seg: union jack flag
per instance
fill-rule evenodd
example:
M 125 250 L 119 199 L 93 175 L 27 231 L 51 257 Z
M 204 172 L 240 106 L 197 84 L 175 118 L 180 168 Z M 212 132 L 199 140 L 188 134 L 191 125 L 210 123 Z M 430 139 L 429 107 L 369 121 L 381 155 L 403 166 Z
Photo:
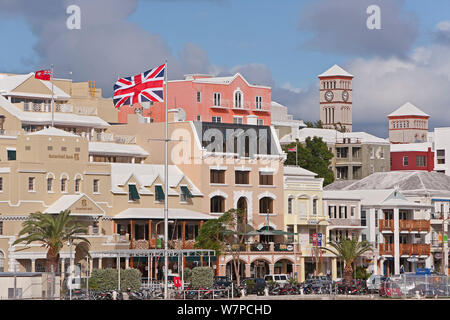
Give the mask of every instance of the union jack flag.
M 114 97 L 113 95 L 114 106 L 117 108 L 121 106 L 150 101 L 157 102 L 163 102 L 164 100 L 163 94 L 164 76 L 166 64 L 160 66 L 137 75 L 118 79 L 114 86 Z

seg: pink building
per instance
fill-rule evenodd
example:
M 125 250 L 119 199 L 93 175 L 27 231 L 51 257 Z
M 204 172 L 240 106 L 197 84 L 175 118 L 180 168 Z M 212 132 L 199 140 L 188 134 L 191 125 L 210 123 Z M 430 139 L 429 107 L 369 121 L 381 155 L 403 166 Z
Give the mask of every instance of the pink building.
M 271 88 L 269 87 L 249 84 L 241 74 L 237 73 L 233 76 L 225 77 L 213 77 L 209 75 L 186 75 L 184 80 L 178 80 L 168 81 L 168 110 L 178 109 L 178 120 L 195 121 L 250 124 L 257 125 L 271 125 Z M 150 108 L 146 109 L 139 105 L 125 106 L 120 107 L 118 118 L 118 123 L 127 123 L 127 115 L 131 113 L 139 113 L 146 118 L 146 122 L 163 122 L 165 118 L 165 103 L 154 103 Z

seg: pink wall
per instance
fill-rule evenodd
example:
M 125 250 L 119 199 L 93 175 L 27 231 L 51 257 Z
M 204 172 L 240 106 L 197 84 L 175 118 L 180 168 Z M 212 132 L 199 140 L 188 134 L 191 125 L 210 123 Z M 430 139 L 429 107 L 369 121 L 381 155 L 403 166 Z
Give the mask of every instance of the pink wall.
M 179 81 L 170 81 L 168 84 L 168 108 L 183 108 L 186 112 L 186 121 L 196 121 L 199 114 L 202 121 L 211 122 L 213 116 L 218 116 L 222 117 L 221 122 L 226 123 L 233 123 L 233 116 L 243 116 L 243 123 L 246 124 L 248 115 L 253 115 L 264 121 L 264 125 L 271 125 L 271 88 L 267 87 L 263 87 L 249 86 L 241 76 L 238 74 L 230 84 L 223 84 L 198 83 L 191 80 Z M 156 103 L 148 110 L 144 110 L 144 116 L 153 118 L 155 122 L 163 122 L 165 117 L 165 103 Z M 134 113 L 135 106 L 121 107 L 118 117 L 118 122 L 123 123 L 127 123 L 127 114 Z M 243 95 L 242 101 L 244 107 L 242 110 L 233 108 L 234 91 L 239 88 Z M 211 108 L 214 104 L 213 98 L 215 92 L 221 93 L 221 104 L 227 108 Z M 262 110 L 255 110 L 256 100 L 256 96 L 262 96 Z M 201 101 L 197 103 L 197 91 L 201 91 Z

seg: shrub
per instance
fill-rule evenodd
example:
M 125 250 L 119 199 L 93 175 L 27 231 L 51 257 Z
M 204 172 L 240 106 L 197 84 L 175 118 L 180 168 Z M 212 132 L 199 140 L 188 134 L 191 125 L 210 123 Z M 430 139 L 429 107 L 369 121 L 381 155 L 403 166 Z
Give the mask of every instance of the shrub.
M 363 266 L 357 266 L 355 272 L 355 279 L 362 280 L 367 280 L 370 276 L 370 275 Z
M 185 268 L 184 271 L 184 281 L 187 282 L 191 281 L 192 277 L 192 270 L 189 268 Z
M 208 287 L 208 288 L 212 287 L 213 283 L 214 273 L 212 268 L 208 267 L 194 267 L 192 271 L 191 282 L 193 287 L 197 288 L 200 287 Z
M 95 269 L 92 271 L 92 275 L 89 280 L 89 285 L 92 290 L 98 290 L 102 291 L 107 290 L 117 290 L 118 286 L 118 269 Z M 130 288 L 132 290 L 139 290 L 141 286 L 141 272 L 136 269 L 121 269 L 120 276 L 121 289 L 123 292 L 126 288 Z

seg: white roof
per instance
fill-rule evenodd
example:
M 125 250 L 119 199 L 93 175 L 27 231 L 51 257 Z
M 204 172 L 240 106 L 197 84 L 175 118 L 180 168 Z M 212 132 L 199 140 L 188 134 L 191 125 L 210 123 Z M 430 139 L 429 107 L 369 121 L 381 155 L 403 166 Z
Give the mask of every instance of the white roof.
M 314 177 L 318 175 L 315 173 L 298 166 L 283 166 L 284 172 L 285 177 L 287 175 L 306 176 L 310 176 Z
M 21 110 L 15 106 L 0 94 L 0 107 L 7 111 L 9 113 L 16 117 L 21 121 L 26 124 L 45 125 L 51 125 L 52 119 L 52 114 L 49 112 L 26 112 Z M 65 113 L 55 112 L 54 115 L 54 123 L 57 125 L 68 125 L 84 127 L 103 128 L 107 128 L 111 126 L 108 123 L 99 117 L 95 116 L 87 116 L 79 115 L 71 113 Z
M 257 85 L 253 85 L 249 83 L 248 82 L 240 73 L 237 73 L 233 76 L 219 77 L 201 78 L 192 80 L 192 82 L 199 83 L 221 84 L 223 84 L 227 85 L 233 82 L 237 77 L 241 77 L 248 86 L 255 87 L 269 88 L 271 87 Z
M 149 153 L 139 146 L 131 144 L 125 144 L 105 142 L 89 142 L 89 153 L 98 154 L 118 155 L 119 156 L 123 155 L 134 156 L 143 156 L 145 157 L 149 155 Z
M 46 94 L 42 94 L 22 92 L 11 92 L 31 77 L 34 77 L 34 73 L 28 73 L 30 74 L 18 75 L 13 75 L 9 76 L 4 74 L 0 79 L 0 94 L 5 95 L 23 96 L 27 96 L 47 98 L 51 98 L 51 90 L 52 86 L 50 81 L 46 81 L 37 79 L 35 80 L 39 81 L 47 87 L 50 93 Z M 71 97 L 61 89 L 55 85 L 53 85 L 54 90 L 54 99 L 68 99 Z
M 307 128 L 303 128 L 299 131 L 298 138 L 300 142 L 305 141 L 307 137 L 315 137 L 313 136 L 321 137 L 324 142 L 335 144 L 338 140 L 340 141 L 344 138 L 359 139 L 361 143 L 365 143 L 376 144 L 376 143 L 383 144 L 389 144 L 389 142 L 382 138 L 380 138 L 365 132 L 347 132 L 343 133 L 333 129 Z
M 42 135 L 49 136 L 47 135 L 54 136 L 61 136 L 80 137 L 72 133 L 59 129 L 52 127 L 49 128 L 46 128 L 39 131 L 34 132 L 27 134 L 30 135 Z
M 152 186 L 154 182 L 158 177 L 164 184 L 164 165 L 148 164 L 111 163 L 111 185 L 113 193 L 128 193 L 128 190 L 124 190 L 123 188 L 127 182 L 132 176 L 135 177 L 140 186 L 139 193 L 144 194 L 153 194 L 153 192 L 146 188 Z M 203 195 L 197 187 L 192 182 L 176 165 L 169 165 L 168 178 L 169 190 L 168 195 L 179 195 L 173 188 L 177 187 L 181 180 L 185 178 L 189 185 L 190 192 L 195 196 L 201 196 Z
M 390 114 L 389 113 L 388 117 L 395 116 L 418 116 L 429 117 L 429 115 L 425 113 L 415 106 L 409 102 L 407 102 L 396 110 Z
M 397 144 L 391 144 L 390 147 L 390 152 L 407 152 L 412 151 L 427 152 L 428 148 L 432 148 L 432 143 L 430 142 L 425 142 L 423 143 L 417 143 Z
M 354 76 L 346 71 L 342 68 L 336 64 L 334 65 L 326 71 L 318 76 L 319 77 L 324 77 L 339 76 L 354 77 Z
M 72 205 L 83 197 L 87 197 L 104 215 L 104 210 L 93 201 L 87 195 L 83 194 L 77 194 L 73 195 L 64 195 L 62 196 L 43 212 L 46 213 L 59 213 L 62 211 L 66 210 L 72 206 Z M 76 213 L 78 212 L 71 212 L 71 215 L 86 215 L 86 212 Z
M 323 193 L 323 199 L 329 199 L 348 200 L 361 200 L 360 196 L 352 192 L 347 191 L 335 190 L 324 190 Z
M 140 218 L 145 219 L 164 219 L 164 208 L 129 208 L 125 210 L 114 216 L 114 219 L 138 219 Z M 214 219 L 216 218 L 209 215 L 194 211 L 185 209 L 174 209 L 168 208 L 168 219 L 175 220 L 205 220 Z

